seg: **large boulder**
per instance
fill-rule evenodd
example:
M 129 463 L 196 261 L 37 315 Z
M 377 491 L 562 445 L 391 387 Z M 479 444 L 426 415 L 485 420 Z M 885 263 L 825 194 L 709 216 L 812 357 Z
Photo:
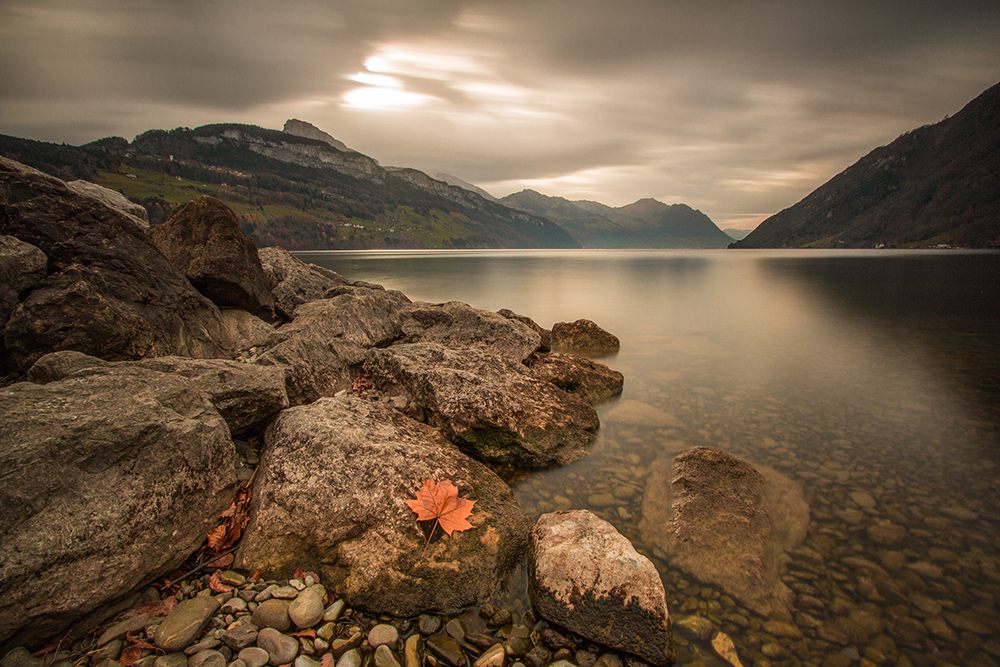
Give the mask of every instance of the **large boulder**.
M 187 277 L 195 288 L 220 307 L 240 308 L 269 321 L 274 319 L 274 300 L 258 255 L 256 244 L 241 228 L 235 213 L 225 203 L 207 196 L 202 196 L 176 208 L 166 222 L 150 229 L 147 234 L 152 243 Z
M 349 282 L 334 271 L 316 265 L 303 262 L 283 248 L 275 247 L 259 248 L 259 255 L 278 313 L 288 319 L 294 319 L 296 309 L 299 305 L 322 298 L 329 289 L 346 284 Z
M 232 499 L 235 451 L 225 422 L 205 396 L 186 379 L 141 368 L 114 367 L 44 385 L 22 382 L 0 389 L 0 442 L 0 545 L 0 645 L 36 644 L 56 633 L 62 634 L 89 613 L 93 622 L 108 605 L 180 565 L 197 548 Z
M 674 662 L 674 648 L 663 584 L 653 564 L 635 551 L 630 542 L 610 524 L 585 510 L 555 512 L 542 515 L 532 529 L 528 563 L 529 573 L 528 591 L 532 606 L 539 615 L 588 639 L 638 656 L 652 665 L 664 667 Z
M 227 423 L 231 431 L 237 435 L 263 427 L 270 418 L 289 405 L 285 387 L 285 376 L 281 369 L 254 365 L 227 360 L 202 360 L 171 356 L 152 358 L 131 362 L 109 362 L 73 351 L 61 351 L 41 357 L 28 371 L 27 379 L 32 382 L 43 384 L 67 378 L 105 372 L 109 368 L 132 367 L 146 369 L 189 379 L 194 390 L 203 392 Z
M 577 395 L 593 405 L 610 400 L 621 393 L 624 382 L 623 374 L 604 365 L 582 356 L 558 353 L 535 355 L 527 360 L 527 365 L 535 376 L 556 386 L 570 394 Z
M 264 346 L 274 334 L 275 326 L 246 311 L 239 309 L 223 309 L 220 316 L 233 337 L 236 350 L 249 355 L 258 348 Z
M 66 183 L 69 189 L 76 193 L 96 200 L 120 212 L 128 218 L 135 226 L 143 231 L 149 229 L 150 225 L 146 209 L 141 205 L 133 202 L 119 192 L 85 180 L 75 180 Z
M 130 359 L 171 354 L 201 358 L 230 357 L 234 344 L 216 306 L 196 291 L 128 218 L 98 201 L 71 192 L 62 181 L 0 157 L 0 234 L 13 236 L 40 249 L 47 256 L 47 277 L 26 293 L 11 314 L 3 334 L 7 353 L 6 363 L 14 370 L 24 371 L 42 355 L 61 349 L 74 349 L 110 360 Z
M 716 585 L 761 615 L 787 611 L 792 592 L 780 581 L 787 558 L 785 551 L 804 541 L 809 521 L 809 510 L 799 486 L 770 468 L 758 468 L 726 452 L 709 447 L 694 447 L 672 458 L 664 455 L 655 461 L 647 480 L 640 526 L 644 542 L 662 550 L 672 566 L 684 571 L 705 583 Z
M 453 350 L 436 343 L 415 343 L 370 350 L 366 366 L 377 389 L 403 409 L 429 424 L 441 428 L 451 441 L 472 455 L 488 461 L 528 467 L 538 467 L 569 463 L 584 458 L 596 437 L 600 421 L 589 403 L 537 378 L 522 364 L 509 358 L 474 348 Z
M 620 342 L 617 337 L 603 329 L 591 320 L 581 319 L 568 323 L 562 322 L 554 324 L 551 333 L 551 346 L 556 349 L 566 349 L 577 350 L 596 355 L 609 354 L 618 352 L 620 348 Z
M 402 311 L 411 301 L 400 292 L 352 286 L 338 286 L 331 292 L 331 297 L 301 304 L 296 311 L 296 319 L 278 328 L 257 357 L 254 363 L 280 367 L 286 374 L 288 396 L 293 405 L 308 403 L 324 396 L 328 397 L 352 386 L 353 380 L 359 374 L 368 348 L 388 345 L 402 336 Z
M 524 360 L 541 346 L 541 337 L 531 326 L 519 320 L 488 311 L 477 309 L 462 302 L 450 302 L 441 304 L 418 303 L 407 309 L 402 322 L 402 331 L 405 336 L 401 342 L 410 343 L 436 343 L 452 349 L 481 349 L 519 362 Z
M 47 275 L 47 258 L 41 250 L 12 236 L 0 235 L 0 327 L 5 325 L 13 308 L 18 304 L 20 293 L 40 282 Z
M 250 516 L 236 559 L 236 566 L 252 571 L 259 569 L 269 576 L 286 576 L 300 566 L 320 573 L 325 584 L 341 592 L 352 606 L 400 617 L 411 617 L 423 612 L 459 609 L 488 600 L 522 556 L 530 527 L 507 486 L 491 471 L 454 448 L 437 430 L 410 419 L 384 403 L 348 396 L 324 399 L 284 411 L 267 431 Z M 404 500 L 413 497 L 426 479 L 449 480 L 459 489 L 461 497 L 477 501 L 469 518 L 473 528 L 446 536 L 438 527 L 424 553 L 423 548 L 432 525 L 421 524 Z

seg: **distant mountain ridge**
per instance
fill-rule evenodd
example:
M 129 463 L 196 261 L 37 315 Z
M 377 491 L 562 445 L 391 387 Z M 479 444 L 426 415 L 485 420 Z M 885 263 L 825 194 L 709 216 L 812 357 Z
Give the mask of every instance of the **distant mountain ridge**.
M 1000 83 L 978 96 L 957 113 L 943 121 L 907 132 L 891 143 L 874 150 L 791 207 L 766 219 L 748 236 L 730 246 L 737 248 L 815 247 L 844 248 L 955 246 L 979 248 L 1000 248 Z
M 261 246 L 278 245 L 292 249 L 428 248 L 721 248 L 732 241 L 706 215 L 683 204 L 667 205 L 649 198 L 617 209 L 587 200 L 574 202 L 528 190 L 498 200 L 476 186 L 444 173 L 433 176 L 412 168 L 384 166 L 303 120 L 289 119 L 282 131 L 231 123 L 146 131 L 131 141 L 113 136 L 78 147 L 0 136 L 0 154 L 67 180 L 85 179 L 116 190 L 147 207 L 153 225 L 166 219 L 173 207 L 203 194 L 222 199 L 242 217 L 244 230 Z
M 558 197 L 550 197 L 529 189 L 503 197 L 501 203 L 550 219 L 565 228 L 583 247 L 598 248 L 724 248 L 734 240 L 720 230 L 708 216 L 684 204 L 667 205 L 654 199 L 641 199 L 626 206 L 615 208 L 596 202 L 583 200 L 573 201 Z
M 414 169 L 382 167 L 376 160 L 350 149 L 341 150 L 331 136 L 301 121 L 289 122 L 298 134 L 239 124 L 220 124 L 144 132 L 131 142 L 116 136 L 78 147 L 0 136 L 0 154 L 63 178 L 83 178 L 120 191 L 150 209 L 151 222 L 161 221 L 173 206 L 207 193 L 225 201 L 244 219 L 244 229 L 261 245 L 281 245 L 292 249 L 389 248 L 455 247 L 460 248 L 573 248 L 579 246 L 565 230 L 546 219 L 505 206 L 464 189 L 438 181 Z

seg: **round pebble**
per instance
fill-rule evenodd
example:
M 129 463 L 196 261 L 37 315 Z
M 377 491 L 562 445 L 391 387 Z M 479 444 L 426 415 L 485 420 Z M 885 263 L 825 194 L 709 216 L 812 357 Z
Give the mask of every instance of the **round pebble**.
M 394 626 L 387 624 L 379 624 L 370 630 L 367 639 L 370 646 L 374 649 L 384 645 L 392 649 L 396 648 L 399 637 L 398 632 Z

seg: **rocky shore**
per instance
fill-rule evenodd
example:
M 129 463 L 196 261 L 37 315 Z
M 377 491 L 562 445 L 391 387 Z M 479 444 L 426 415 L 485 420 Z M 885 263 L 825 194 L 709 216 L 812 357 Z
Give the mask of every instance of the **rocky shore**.
M 496 470 L 561 465 L 586 456 L 600 426 L 593 405 L 621 392 L 622 375 L 569 349 L 550 352 L 551 332 L 515 312 L 485 312 L 457 302 L 429 304 L 304 263 L 279 248 L 256 249 L 226 204 L 203 197 L 178 208 L 165 224 L 152 228 L 111 194 L 76 188 L 6 159 L 0 165 L 0 316 L 4 385 L 0 392 L 0 464 L 6 472 L 0 483 L 0 643 L 4 667 L 39 664 L 27 649 L 44 651 L 46 664 L 261 667 L 262 663 L 353 667 L 522 663 L 529 667 L 569 661 L 582 667 L 621 665 L 622 659 L 668 665 L 674 656 L 664 591 L 656 571 L 608 524 L 588 513 L 552 513 L 543 531 L 524 515 Z M 448 483 L 470 508 L 467 523 L 436 532 L 406 504 L 427 480 Z M 533 575 L 533 591 L 547 591 L 544 613 L 495 608 L 487 604 L 523 560 L 547 564 Z M 581 321 L 554 328 L 563 348 L 615 350 L 619 341 L 592 322 Z M 218 563 L 173 587 L 164 580 L 194 553 Z M 621 542 L 614 557 L 586 545 L 596 537 Z M 602 631 L 603 617 L 611 612 L 628 632 Z M 639 566 L 652 574 L 638 581 L 627 574 Z M 555 548 L 584 558 L 546 555 Z M 571 581 L 574 595 L 555 595 Z

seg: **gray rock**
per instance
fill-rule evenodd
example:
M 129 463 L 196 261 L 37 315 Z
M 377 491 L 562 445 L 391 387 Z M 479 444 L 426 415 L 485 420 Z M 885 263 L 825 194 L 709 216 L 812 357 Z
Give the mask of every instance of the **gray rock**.
M 293 624 L 299 628 L 308 628 L 314 626 L 323 618 L 324 606 L 324 601 L 314 589 L 308 588 L 300 592 L 297 596 L 288 606 L 288 614 Z
M 320 667 L 321 662 L 317 660 L 306 655 L 299 655 L 295 660 L 294 667 Z
M 257 646 L 265 650 L 269 657 L 269 664 L 275 667 L 291 663 L 299 653 L 299 643 L 295 638 L 284 634 L 273 628 L 264 628 L 258 633 Z
M 41 250 L 12 236 L 0 235 L 0 327 L 6 324 L 11 312 L 18 303 L 21 292 L 39 283 L 47 274 L 47 258 Z
M 506 658 L 506 654 L 503 645 L 499 644 L 495 644 L 484 651 L 480 657 L 474 663 L 474 667 L 503 667 Z
M 564 349 L 585 351 L 591 354 L 612 353 L 619 351 L 620 347 L 620 342 L 618 338 L 606 331 L 590 320 L 582 319 L 567 323 L 562 322 L 554 324 L 551 333 L 551 344 L 554 349 Z
M 370 350 L 367 364 L 377 388 L 390 398 L 398 397 L 411 413 L 423 415 L 428 424 L 440 428 L 452 442 L 478 458 L 499 463 L 513 463 L 520 466 L 546 466 L 569 463 L 583 458 L 596 437 L 599 425 L 597 414 L 589 404 L 536 377 L 519 362 L 478 349 L 453 350 L 436 343 L 417 343 Z
M 519 559 L 526 545 L 529 522 L 518 507 L 508 487 L 488 468 L 462 454 L 434 429 L 414 421 L 385 404 L 352 397 L 329 398 L 283 411 L 266 433 L 264 453 L 257 474 L 252 513 L 236 557 L 236 567 L 261 570 L 268 575 L 288 575 L 298 566 L 318 572 L 327 586 L 342 593 L 349 606 L 405 618 L 426 611 L 455 609 L 486 601 Z M 459 488 L 461 497 L 477 500 L 471 519 L 473 529 L 447 536 L 439 532 L 422 554 L 430 527 L 419 524 L 404 500 L 413 497 L 425 479 L 450 480 Z
M 193 644 L 184 649 L 185 655 L 191 656 L 204 650 L 215 649 L 221 646 L 221 641 L 213 636 L 206 636 L 196 643 Z
M 203 650 L 193 655 L 189 658 L 187 663 L 188 667 L 226 667 L 227 661 L 223 654 L 214 650 Z
M 593 641 L 637 655 L 653 665 L 666 666 L 674 662 L 674 649 L 663 585 L 653 564 L 634 550 L 630 542 L 616 531 L 614 527 L 585 510 L 544 514 L 532 528 L 528 562 L 529 576 L 529 595 L 533 608 L 544 618 Z
M 276 310 L 287 319 L 294 319 L 297 306 L 305 303 L 321 299 L 328 290 L 335 287 L 348 284 L 348 281 L 335 272 L 313 264 L 307 264 L 296 258 L 285 249 L 276 247 L 260 248 L 258 254 L 274 299 Z
M 0 661 L 0 667 L 43 667 L 45 661 L 41 658 L 35 658 L 28 649 L 22 646 L 17 646 L 4 654 Z
M 508 319 L 516 320 L 525 324 L 539 335 L 540 339 L 540 344 L 538 350 L 539 353 L 546 353 L 550 351 L 551 337 L 551 332 L 543 328 L 530 318 L 526 316 L 520 315 L 508 309 L 501 309 L 496 313 Z
M 238 658 L 244 662 L 247 667 L 262 667 L 269 662 L 269 656 L 266 650 L 256 646 L 241 649 L 238 654 Z
M 244 310 L 233 308 L 229 308 L 219 311 L 223 322 L 230 332 L 237 350 L 247 352 L 252 348 L 263 347 L 275 333 L 275 326 Z
M 66 183 L 67 188 L 77 194 L 94 199 L 126 216 L 136 227 L 144 232 L 150 228 L 147 210 L 141 205 L 133 202 L 119 192 L 85 180 L 74 180 Z
M 171 612 L 167 616 L 157 628 L 155 635 L 155 642 L 157 647 L 169 653 L 183 650 L 193 643 L 195 639 L 199 636 L 220 606 L 218 600 L 210 596 L 197 596 L 183 601 Z
M 280 599 L 269 599 L 260 603 L 252 615 L 252 621 L 259 628 L 274 628 L 282 632 L 291 628 L 291 620 L 288 612 L 289 604 L 286 600 Z
M 356 369 L 360 369 L 366 357 L 365 349 L 338 339 L 326 340 L 307 334 L 289 338 L 263 352 L 253 363 L 280 368 L 286 377 L 286 392 L 291 405 L 309 404 L 322 397 L 329 397 L 352 387 Z
M 110 360 L 117 360 L 171 354 L 201 358 L 230 357 L 234 344 L 215 305 L 196 291 L 191 285 L 124 215 L 90 198 L 75 194 L 61 181 L 4 158 L 0 158 L 0 234 L 13 236 L 40 249 L 47 256 L 50 274 L 32 289 L 8 320 L 3 338 L 14 369 L 25 370 L 44 353 L 69 348 Z
M 397 648 L 399 637 L 398 632 L 394 626 L 387 624 L 379 624 L 372 628 L 369 632 L 367 640 L 370 647 L 375 648 L 384 645 L 388 646 L 389 650 Z
M 578 395 L 592 405 L 607 401 L 621 393 L 625 378 L 620 372 L 614 371 L 604 365 L 582 356 L 557 353 L 534 356 L 526 363 L 533 374 L 540 379 L 551 383 L 570 394 Z
M 336 663 L 336 667 L 361 667 L 362 663 L 362 657 L 361 653 L 358 649 L 354 648 L 343 653 Z
M 461 667 L 467 664 L 467 660 L 465 655 L 456 641 L 451 637 L 444 635 L 434 635 L 426 639 L 426 647 L 436 656 L 452 667 Z
M 727 593 L 762 615 L 787 610 L 793 595 L 780 578 L 788 558 L 784 551 L 798 545 L 804 540 L 809 520 L 809 509 L 798 485 L 771 469 L 761 466 L 756 469 L 748 463 L 723 451 L 707 447 L 695 447 L 673 458 L 662 456 L 653 465 L 647 481 L 643 504 L 643 518 L 640 524 L 644 542 L 662 549 L 672 565 L 707 583 L 718 585 Z
M 405 310 L 401 326 L 404 337 L 400 342 L 407 343 L 435 343 L 453 350 L 475 349 L 482 350 L 519 362 L 523 361 L 541 346 L 541 336 L 528 325 L 516 319 L 510 319 L 499 314 L 474 308 L 461 302 L 449 302 L 441 304 L 414 304 Z
M 72 376 L 81 377 L 92 372 L 105 373 L 114 368 L 141 368 L 190 379 L 192 390 L 204 392 L 225 420 L 233 433 L 237 435 L 262 425 L 289 404 L 285 388 L 285 375 L 278 369 L 219 359 L 205 360 L 169 356 L 159 357 L 132 362 L 109 362 L 74 351 L 60 351 L 43 356 L 29 370 L 27 376 L 30 381 L 42 384 Z
M 256 641 L 260 627 L 248 617 L 244 617 L 229 626 L 223 631 L 221 639 L 231 650 L 239 652 L 248 647 L 252 646 Z
M 240 308 L 268 321 L 274 320 L 274 301 L 253 239 L 243 232 L 235 214 L 225 203 L 207 196 L 202 196 L 176 208 L 166 222 L 150 229 L 147 233 L 149 239 L 191 283 L 199 291 L 220 307 Z
M 188 667 L 188 657 L 183 653 L 174 652 L 163 655 L 153 655 L 146 657 L 151 660 L 152 667 Z
M 375 650 L 374 657 L 374 662 L 377 667 L 400 667 L 400 665 L 389 646 L 383 644 L 378 646 Z
M 0 442 L 0 468 L 6 471 L 0 482 L 0 550 L 0 591 L 5 603 L 0 609 L 0 642 L 14 636 L 44 637 L 64 630 L 77 620 L 125 596 L 148 581 L 179 566 L 197 548 L 232 498 L 234 447 L 225 422 L 203 394 L 193 389 L 188 380 L 139 368 L 102 368 L 87 376 L 44 384 L 20 383 L 0 389 Z

